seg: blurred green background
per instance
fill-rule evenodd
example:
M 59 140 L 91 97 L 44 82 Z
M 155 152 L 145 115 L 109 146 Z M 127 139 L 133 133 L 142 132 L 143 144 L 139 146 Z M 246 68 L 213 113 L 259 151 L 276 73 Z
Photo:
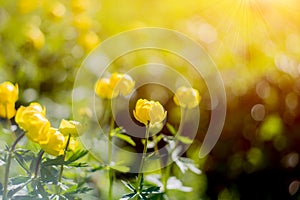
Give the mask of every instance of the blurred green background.
M 300 107 L 299 103 L 300 85 L 300 2 L 296 0 L 234 0 L 188 1 L 168 0 L 163 1 L 85 0 L 0 0 L 0 82 L 7 80 L 19 84 L 20 92 L 19 104 L 27 104 L 34 100 L 46 105 L 48 116 L 56 126 L 61 118 L 72 118 L 71 105 L 71 95 L 77 70 L 88 53 L 102 41 L 120 32 L 136 28 L 149 27 L 161 27 L 176 30 L 185 34 L 201 44 L 216 64 L 223 78 L 227 95 L 227 115 L 224 129 L 221 138 L 209 156 L 201 160 L 197 158 L 199 148 L 209 121 L 209 95 L 198 80 L 193 80 L 196 87 L 202 92 L 203 100 L 201 106 L 201 128 L 198 138 L 187 153 L 199 163 L 204 173 L 198 176 L 188 174 L 179 178 L 194 188 L 193 194 L 187 194 L 192 199 L 300 199 L 300 167 L 299 163 L 300 141 Z M 192 77 L 192 71 L 184 70 L 180 72 Z M 186 197 L 186 194 L 175 194 L 178 199 Z M 122 59 L 117 64 L 122 72 Z

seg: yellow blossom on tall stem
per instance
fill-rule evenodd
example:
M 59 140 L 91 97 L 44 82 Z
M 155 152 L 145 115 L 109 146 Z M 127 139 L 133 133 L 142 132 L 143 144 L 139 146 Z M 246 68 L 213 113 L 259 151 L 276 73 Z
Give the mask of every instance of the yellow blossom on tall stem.
M 45 117 L 45 110 L 42 106 L 37 103 L 31 103 L 29 106 L 25 107 L 21 106 L 17 111 L 15 119 L 16 122 L 19 126 L 22 129 L 26 132 L 26 136 L 31 140 L 39 144 L 44 144 L 48 142 L 49 140 L 49 134 L 50 124 L 49 120 Z
M 81 131 L 82 127 L 81 123 L 77 122 L 78 121 L 68 120 L 62 119 L 59 127 L 60 132 L 64 135 L 67 136 L 70 134 L 73 137 L 78 137 Z
M 195 88 L 190 88 L 183 86 L 177 89 L 173 99 L 176 105 L 181 106 L 181 107 L 190 109 L 195 107 L 198 106 L 201 100 L 201 96 L 199 94 L 198 90 L 194 89 Z
M 149 123 L 153 124 L 162 122 L 166 117 L 167 113 L 159 102 L 155 101 L 149 101 L 145 99 L 139 99 L 136 104 L 135 110 L 133 112 L 135 118 L 140 122 L 146 125 L 147 127 L 149 124 Z
M 10 82 L 7 81 L 0 84 L 0 103 L 2 104 L 11 103 L 15 103 L 18 99 L 18 93 L 19 93 L 18 89 L 18 85 L 16 84 L 14 85 Z
M 15 107 L 15 103 L 18 99 L 18 93 L 19 93 L 17 84 L 14 85 L 10 82 L 7 81 L 0 84 L 0 117 L 8 119 L 10 119 L 14 116 L 16 112 Z

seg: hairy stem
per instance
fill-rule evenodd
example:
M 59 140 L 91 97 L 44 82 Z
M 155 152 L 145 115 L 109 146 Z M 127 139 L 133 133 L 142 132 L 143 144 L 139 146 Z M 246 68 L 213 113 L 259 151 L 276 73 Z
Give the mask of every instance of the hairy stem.
M 139 172 L 138 177 L 136 188 L 137 192 L 140 193 L 140 189 L 141 189 L 140 187 L 143 173 L 142 172 L 144 165 L 145 156 L 147 152 L 147 148 L 149 135 L 149 126 L 146 126 L 145 142 L 142 156 L 141 163 L 139 168 Z M 139 196 L 138 194 L 136 199 L 138 199 L 138 195 Z
M 18 136 L 12 145 L 9 151 L 8 156 L 6 163 L 5 172 L 4 182 L 3 191 L 3 200 L 7 200 L 8 186 L 9 173 L 10 169 L 11 161 L 13 154 L 14 151 L 18 142 L 24 137 L 25 133 L 22 133 L 22 134 Z
M 44 152 L 45 151 L 41 150 L 38 155 L 35 168 L 34 178 L 37 178 L 39 170 L 40 164 L 42 159 L 42 155 L 43 157 Z
M 114 177 L 114 172 L 110 165 L 111 165 L 112 159 L 112 139 L 111 132 L 113 131 L 114 127 L 114 121 L 113 117 L 111 117 L 110 126 L 110 130 L 108 136 L 108 155 L 109 171 L 108 173 L 109 177 L 109 187 L 108 196 L 108 200 L 112 200 L 113 187 Z
M 68 149 L 69 143 L 71 138 L 71 134 L 69 134 L 68 138 L 64 151 L 63 158 L 62 158 L 64 162 L 66 155 L 66 153 Z M 58 182 L 61 183 L 63 174 L 64 166 L 64 164 L 65 163 L 61 164 L 60 168 L 60 172 Z M 57 194 L 61 193 L 60 192 L 60 186 L 58 183 L 57 188 Z

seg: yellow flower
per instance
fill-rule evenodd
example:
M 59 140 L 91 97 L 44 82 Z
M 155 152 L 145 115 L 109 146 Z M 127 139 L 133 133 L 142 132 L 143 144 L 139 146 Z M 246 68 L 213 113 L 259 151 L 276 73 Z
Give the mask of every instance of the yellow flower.
M 0 104 L 0 117 L 7 118 L 5 119 L 10 119 L 14 116 L 16 112 L 15 108 L 15 104 L 13 103 L 7 103 L 5 104 Z
M 193 108 L 197 106 L 200 103 L 201 97 L 199 94 L 198 90 L 197 90 L 193 88 L 188 88 L 184 86 L 183 86 L 179 88 L 178 88 L 175 94 L 173 99 L 175 103 L 179 106 L 183 107 L 184 108 Z
M 39 27 L 33 24 L 30 24 L 26 27 L 25 34 L 29 42 L 31 42 L 33 46 L 37 49 L 41 49 L 44 46 L 45 42 L 45 36 L 43 32 L 41 31 Z
M 150 124 L 153 124 L 162 122 L 166 117 L 167 113 L 164 109 L 162 105 L 158 102 L 153 101 L 149 101 L 145 99 L 139 99 L 136 104 L 135 110 L 133 112 L 135 118 L 140 122 L 148 126 L 150 122 Z
M 124 95 L 125 96 L 131 93 L 134 87 L 135 83 L 132 78 L 128 75 L 127 74 L 113 73 L 108 80 L 108 78 L 103 78 L 97 81 L 95 85 L 95 93 L 102 98 L 104 98 L 111 99 L 116 97 L 120 94 Z
M 131 93 L 134 87 L 135 83 L 132 78 L 128 75 L 127 74 L 113 73 L 110 78 L 110 83 L 112 87 L 117 94 L 121 93 L 124 97 L 125 96 Z
M 65 144 L 65 139 L 64 135 L 60 133 L 57 129 L 51 127 L 48 131 L 49 139 L 47 143 L 41 144 L 40 144 L 42 149 L 47 153 L 51 155 L 56 156 L 62 155 L 64 154 Z
M 111 88 L 110 81 L 108 78 L 103 78 L 99 80 L 96 83 L 94 88 L 95 92 L 99 97 L 104 98 L 110 99 L 115 97 L 118 95 L 114 94 L 113 93 L 113 89 Z
M 63 119 L 60 124 L 60 125 L 59 129 L 62 134 L 66 136 L 70 135 L 69 134 L 74 137 L 78 137 L 79 136 L 79 132 L 81 131 L 82 126 L 79 122 L 70 120 L 70 121 Z
M 18 85 L 16 84 L 14 85 L 10 82 L 7 81 L 0 84 L 0 103 L 4 104 L 9 103 L 15 103 L 18 99 Z
M 48 131 L 49 133 L 50 124 L 49 120 L 45 117 L 45 109 L 44 109 L 37 103 L 31 103 L 29 106 L 25 107 L 22 106 L 17 110 L 15 120 L 19 127 L 26 131 L 26 136 L 32 141 L 40 144 L 44 144 L 48 142 L 49 138 Z

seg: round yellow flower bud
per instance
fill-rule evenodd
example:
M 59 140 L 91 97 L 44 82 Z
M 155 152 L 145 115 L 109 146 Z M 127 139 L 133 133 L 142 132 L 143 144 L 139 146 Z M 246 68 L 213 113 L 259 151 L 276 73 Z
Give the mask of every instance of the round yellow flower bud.
M 10 119 L 14 116 L 15 116 L 16 111 L 15 108 L 15 104 L 13 103 L 7 103 L 5 104 L 0 104 L 0 117 L 8 119 Z
M 110 78 L 110 83 L 112 87 L 113 89 L 114 87 L 114 92 L 118 94 L 120 93 L 124 96 L 125 96 L 131 93 L 135 85 L 135 81 L 128 75 L 127 74 L 113 73 Z
M 69 134 L 73 137 L 78 137 L 81 130 L 80 130 L 82 127 L 81 123 L 78 123 L 80 122 L 70 120 L 70 121 L 63 119 L 62 120 L 60 124 L 59 129 L 59 130 L 63 135 L 68 136 Z
M 65 144 L 65 139 L 64 135 L 60 133 L 57 129 L 51 127 L 48 131 L 49 139 L 47 143 L 41 144 L 40 144 L 42 149 L 47 153 L 51 155 L 56 156 L 62 155 L 64 154 Z
M 135 118 L 140 122 L 148 126 L 150 122 L 150 124 L 153 124 L 162 122 L 166 117 L 167 112 L 166 111 L 165 112 L 163 107 L 159 102 L 149 101 L 145 99 L 139 99 L 136 104 L 135 110 L 133 112 Z
M 15 103 L 18 99 L 18 95 L 19 91 L 18 90 L 18 86 L 17 84 L 13 85 L 12 83 L 7 81 L 0 84 L 0 103 L 4 104 L 9 103 Z
M 17 111 L 16 113 L 15 120 L 19 127 L 26 131 L 26 136 L 31 140 L 34 142 L 41 144 L 47 143 L 49 139 L 48 132 L 50 127 L 50 123 L 48 119 L 45 116 L 45 110 L 37 103 L 33 103 L 26 107 L 21 106 Z
M 116 97 L 117 95 L 113 93 L 113 89 L 111 88 L 110 81 L 108 78 L 103 78 L 99 80 L 96 83 L 94 88 L 95 92 L 99 97 L 104 98 L 110 99 Z
M 173 99 L 175 103 L 179 106 L 183 107 L 184 108 L 193 108 L 197 106 L 200 103 L 201 97 L 199 94 L 198 90 L 197 90 L 193 88 L 188 88 L 184 86 L 183 86 L 179 88 L 178 88 L 175 94 Z

